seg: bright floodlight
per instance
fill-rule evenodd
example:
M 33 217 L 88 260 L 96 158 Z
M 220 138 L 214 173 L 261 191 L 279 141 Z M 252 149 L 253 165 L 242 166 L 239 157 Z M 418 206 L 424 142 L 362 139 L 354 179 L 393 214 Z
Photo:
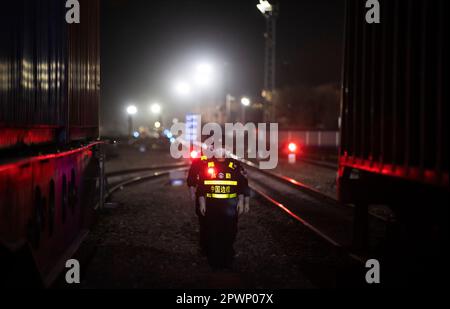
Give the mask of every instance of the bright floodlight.
M 249 106 L 251 102 L 249 98 L 245 97 L 244 96 L 241 100 L 241 104 L 245 106 Z
M 211 64 L 206 62 L 201 62 L 203 63 L 198 63 L 196 67 L 196 71 L 199 73 L 207 74 L 211 74 L 213 70 L 213 68 Z
M 272 12 L 273 8 L 271 4 L 266 0 L 260 0 L 260 2 L 261 3 L 257 4 L 258 11 L 259 10 L 264 14 L 266 14 L 268 12 Z
M 212 83 L 211 82 L 213 73 L 213 67 L 210 63 L 204 62 L 200 63 L 198 63 L 195 68 L 195 73 L 194 75 L 195 83 L 200 86 L 207 86 Z
M 131 105 L 127 107 L 127 110 L 126 110 L 129 115 L 133 115 L 137 113 L 137 107 L 133 105 Z
M 179 95 L 186 96 L 190 94 L 191 90 L 191 88 L 189 84 L 185 82 L 177 82 L 175 85 L 175 90 Z
M 211 84 L 211 80 L 210 76 L 202 74 L 196 74 L 195 77 L 195 82 L 198 86 L 205 87 Z
M 155 103 L 151 105 L 150 108 L 151 112 L 154 114 L 160 114 L 161 110 L 161 106 L 157 103 Z

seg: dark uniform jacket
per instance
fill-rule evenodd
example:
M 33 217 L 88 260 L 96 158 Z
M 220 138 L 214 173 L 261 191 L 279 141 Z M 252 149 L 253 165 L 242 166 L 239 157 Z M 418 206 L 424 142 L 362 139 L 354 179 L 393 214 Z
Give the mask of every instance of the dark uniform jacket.
M 214 158 L 212 159 L 204 160 L 199 164 L 197 194 L 199 196 L 203 196 L 207 199 L 226 199 L 235 198 L 239 195 L 249 195 L 248 181 L 245 176 L 245 172 L 239 161 L 233 159 L 227 158 L 222 162 Z
M 233 175 L 240 173 L 237 177 L 239 180 L 239 187 L 242 188 L 242 193 L 246 196 L 250 196 L 250 190 L 248 184 L 247 173 L 239 161 L 232 159 L 227 159 L 223 162 L 219 162 L 213 158 L 209 159 L 205 156 L 200 157 L 202 158 L 197 158 L 192 161 L 191 166 L 188 173 L 187 182 L 188 187 L 196 187 L 196 196 L 199 197 L 200 174 L 206 172 L 208 168 L 208 162 L 214 162 L 220 169 L 222 165 L 225 166 L 225 169 L 230 169 L 229 165 L 232 161 L 234 165 L 233 171 Z M 225 179 L 227 176 L 227 172 L 225 172 Z M 215 176 L 219 176 L 219 174 Z

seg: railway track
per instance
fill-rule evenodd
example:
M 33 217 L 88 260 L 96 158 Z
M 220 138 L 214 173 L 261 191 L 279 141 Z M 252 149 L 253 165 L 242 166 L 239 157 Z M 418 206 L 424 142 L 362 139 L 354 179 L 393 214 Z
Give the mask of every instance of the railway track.
M 318 240 L 330 248 L 333 248 L 338 256 L 348 256 L 351 260 L 355 261 L 355 265 L 362 265 L 367 259 L 364 254 L 357 254 L 351 250 L 353 212 L 351 208 L 338 204 L 337 201 L 301 183 L 284 176 L 260 170 L 255 165 L 247 164 L 249 173 L 249 183 L 253 192 L 257 195 L 260 202 L 256 204 L 272 206 L 279 209 L 312 232 L 316 235 Z M 111 185 L 108 192 L 107 197 L 127 186 L 167 177 L 173 172 L 186 172 L 190 165 L 184 163 L 146 168 L 122 170 L 106 174 Z M 90 253 L 85 256 L 77 256 L 85 265 L 90 263 Z
M 121 176 L 123 179 L 115 183 L 110 189 L 109 195 L 122 189 L 122 188 L 143 182 L 155 180 L 156 181 L 165 183 L 165 177 L 169 178 L 168 177 L 171 172 L 186 171 L 188 166 L 184 165 L 177 165 L 162 167 L 153 167 L 149 169 L 145 169 L 138 171 L 135 169 L 125 170 L 118 172 L 107 174 L 111 177 Z M 95 239 L 95 235 L 94 238 L 91 238 L 85 242 L 88 245 L 83 245 L 81 250 L 75 254 L 74 258 L 78 259 L 81 264 L 85 265 L 84 267 L 88 269 L 97 267 L 95 265 L 98 258 L 98 245 L 92 245 L 92 239 Z M 257 199 L 259 200 L 254 203 L 261 205 L 257 208 L 255 208 L 255 211 L 260 213 L 259 216 L 269 213 L 275 214 L 276 218 L 277 217 L 285 218 L 283 222 L 289 223 L 288 217 L 281 213 L 278 215 L 278 211 L 276 207 L 271 207 L 271 204 L 267 204 L 264 200 Z M 316 268 L 305 274 L 301 273 L 306 279 L 309 283 L 310 278 L 314 278 L 314 284 L 332 284 L 330 280 L 329 282 L 322 278 L 329 276 L 326 272 Z M 302 243 L 310 245 L 309 244 L 320 244 L 312 246 L 317 250 L 316 246 L 323 248 L 329 248 L 324 250 L 331 251 L 331 256 L 337 253 L 337 256 L 341 256 L 342 251 L 335 252 L 332 247 L 328 246 L 326 242 L 321 241 L 319 238 L 313 237 L 313 239 Z M 210 274 L 210 272 L 206 270 L 205 274 L 202 274 L 202 276 L 208 275 L 208 282 L 204 284 L 217 284 L 219 286 L 227 275 L 215 274 Z M 284 240 L 276 239 L 282 244 L 279 246 L 287 246 L 296 247 L 297 236 L 295 236 L 296 232 L 290 235 L 290 240 L 282 239 Z M 356 272 L 358 268 L 353 268 L 352 264 L 353 265 L 360 265 L 357 263 L 353 263 L 353 259 L 346 259 L 347 262 L 341 261 L 339 263 L 339 267 L 347 270 L 347 268 L 354 272 Z M 245 274 L 244 276 L 240 273 L 237 272 L 232 274 L 235 281 L 236 282 L 231 284 L 244 284 Z M 64 278 L 61 276 L 58 281 L 53 287 L 58 288 L 62 287 L 66 288 L 67 286 L 64 281 Z M 307 226 L 309 229 L 314 231 L 315 225 L 308 226 L 308 222 L 301 217 L 297 215 L 299 221 L 302 221 L 302 224 Z M 113 213 L 107 209 L 110 207 L 106 207 L 105 212 L 106 217 L 113 216 Z M 266 215 L 265 218 L 266 224 L 274 219 Z M 273 194 L 267 191 L 261 192 L 261 191 L 257 194 L 265 194 L 268 196 Z M 124 202 L 122 194 L 130 194 L 125 191 L 123 193 L 119 193 L 118 197 L 122 195 L 122 204 Z M 294 224 L 294 230 L 298 229 L 302 225 Z M 310 233 L 306 233 L 307 236 L 304 235 L 300 237 L 308 237 L 314 236 Z M 283 226 L 292 231 L 292 227 L 287 227 L 290 225 L 284 224 Z M 264 237 L 260 237 L 259 243 L 265 242 Z M 257 188 L 252 183 L 252 188 L 256 193 Z M 101 250 L 108 250 L 109 246 L 104 246 Z M 125 234 L 119 237 L 126 237 L 127 229 L 125 229 Z M 266 209 L 261 209 L 262 205 L 266 205 L 270 207 L 263 207 Z M 122 214 L 124 210 L 122 208 L 118 213 Z M 276 280 L 276 276 L 275 279 L 269 279 L 262 277 L 266 280 Z M 91 276 L 95 279 L 95 271 Z M 296 216 L 296 214 L 292 212 L 291 216 Z M 259 221 L 253 217 L 252 221 Z M 275 231 L 280 231 L 279 229 L 274 227 Z M 335 247 L 339 247 L 339 244 L 335 243 Z M 180 191 L 178 188 L 178 192 L 183 192 L 184 188 Z M 318 228 L 316 234 L 321 232 Z M 290 211 L 287 207 L 285 211 Z M 123 220 L 130 220 L 130 216 L 129 218 Z M 104 254 L 103 251 L 99 254 Z M 121 200 L 119 197 L 117 201 Z M 117 216 L 117 212 L 116 212 L 114 212 L 116 215 Z M 140 221 L 136 219 L 138 223 Z M 279 220 L 277 224 L 280 224 Z M 138 227 L 137 230 L 141 230 Z M 98 271 L 101 273 L 101 269 Z M 326 281 L 328 283 L 322 283 Z M 252 178 L 254 177 L 252 173 Z M 256 226 L 254 227 L 258 230 Z M 186 193 L 182 193 L 183 195 Z M 115 207 L 111 207 L 111 209 Z M 128 207 L 124 207 L 125 209 Z M 281 263 L 278 267 L 280 267 Z M 317 272 L 321 274 L 317 274 Z
M 318 191 L 317 190 L 291 178 L 268 171 L 259 169 L 253 162 L 241 160 L 249 169 L 249 184 L 253 192 L 260 196 L 270 204 L 279 208 L 291 217 L 305 226 L 325 241 L 340 250 L 346 250 L 349 256 L 360 262 L 366 262 L 368 253 L 356 253 L 352 251 L 353 233 L 353 207 L 341 204 L 335 199 Z M 370 224 L 375 235 L 383 234 L 388 222 L 385 218 L 372 214 Z M 371 246 L 376 247 L 379 243 L 376 243 Z M 380 237 L 374 237 L 378 242 Z
M 353 218 L 353 209 L 340 203 L 335 199 L 320 192 L 313 188 L 286 176 L 276 174 L 272 172 L 261 170 L 253 163 L 249 161 L 243 161 L 249 169 L 249 184 L 253 192 L 262 198 L 271 205 L 279 208 L 291 217 L 306 227 L 326 242 L 339 250 L 345 250 L 351 258 L 362 263 L 368 259 L 362 254 L 353 253 L 351 249 L 353 234 L 352 226 Z M 154 166 L 146 168 L 133 169 L 117 171 L 107 174 L 109 186 L 107 197 L 126 186 L 166 176 L 175 171 L 186 171 L 190 165 L 184 163 L 170 165 Z
M 244 163 L 253 170 L 249 174 L 249 182 L 252 190 L 271 204 L 281 209 L 296 220 L 300 222 L 329 243 L 336 247 L 343 248 L 348 248 L 351 243 L 351 234 L 348 229 L 340 229 L 337 231 L 324 228 L 322 222 L 324 214 L 328 217 L 331 216 L 340 221 L 340 225 L 351 226 L 352 215 L 351 210 L 338 204 L 337 201 L 323 194 L 316 190 L 290 178 L 265 171 L 259 170 L 254 163 L 248 161 Z M 144 181 L 158 178 L 169 175 L 171 171 L 180 171 L 187 170 L 189 165 L 182 163 L 173 165 L 157 166 L 146 168 L 123 170 L 107 174 L 109 184 L 111 184 L 107 194 L 107 198 L 116 191 L 126 186 Z M 289 202 L 282 198 L 281 194 L 276 192 L 285 192 L 289 191 L 288 198 Z M 295 196 L 297 200 L 296 206 L 292 201 Z M 278 185 L 273 183 L 278 181 Z M 114 178 L 115 182 L 111 181 Z
M 329 161 L 320 160 L 302 157 L 301 156 L 298 160 L 308 164 L 317 166 L 332 170 L 337 170 L 338 166 L 338 164 L 337 163 L 333 163 Z
M 157 166 L 153 166 L 145 168 L 136 168 L 124 170 L 116 171 L 109 173 L 105 175 L 107 179 L 108 189 L 106 194 L 106 198 L 116 191 L 126 186 L 143 181 L 149 180 L 162 177 L 168 175 L 174 171 L 179 171 L 188 170 L 189 164 L 183 162 L 183 163 L 170 164 Z

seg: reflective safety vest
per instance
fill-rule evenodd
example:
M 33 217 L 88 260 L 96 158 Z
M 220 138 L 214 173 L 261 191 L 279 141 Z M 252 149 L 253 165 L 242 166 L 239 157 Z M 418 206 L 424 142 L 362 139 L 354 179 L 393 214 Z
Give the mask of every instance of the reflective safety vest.
M 206 172 L 200 181 L 203 186 L 206 198 L 217 199 L 229 199 L 237 197 L 238 187 L 238 172 L 236 164 L 232 161 L 227 160 L 223 162 L 214 161 L 208 161 L 205 167 L 206 168 Z

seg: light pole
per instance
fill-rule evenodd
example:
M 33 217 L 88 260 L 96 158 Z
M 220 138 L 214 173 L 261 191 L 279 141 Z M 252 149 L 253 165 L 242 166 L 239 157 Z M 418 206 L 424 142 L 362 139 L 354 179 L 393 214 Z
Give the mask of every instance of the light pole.
M 150 107 L 150 109 L 151 113 L 157 117 L 157 121 L 155 123 L 155 128 L 158 129 L 161 127 L 162 123 L 161 111 L 162 109 L 161 105 L 157 103 L 153 103 Z M 158 122 L 158 126 L 157 124 Z
M 133 114 L 134 116 L 137 112 L 138 111 L 136 106 L 134 105 L 129 105 L 126 110 L 128 115 L 128 130 L 129 136 L 131 139 L 133 132 Z
M 235 97 L 234 97 L 230 94 L 226 94 L 226 121 L 228 122 L 232 122 L 231 117 L 231 105 L 234 100 L 235 102 Z
M 278 5 L 272 5 L 266 0 L 260 0 L 260 2 L 257 6 L 258 10 L 263 14 L 266 19 L 265 48 L 264 78 L 264 85 L 263 96 L 265 100 L 270 106 L 270 110 L 266 109 L 266 118 L 273 118 L 269 120 L 273 120 L 274 115 L 273 92 L 275 88 L 276 59 L 276 21 L 279 11 Z
M 251 105 L 251 100 L 247 97 L 242 97 L 241 99 L 242 109 L 243 117 L 242 115 L 242 120 L 245 125 L 246 119 L 245 121 L 246 115 L 246 108 Z

